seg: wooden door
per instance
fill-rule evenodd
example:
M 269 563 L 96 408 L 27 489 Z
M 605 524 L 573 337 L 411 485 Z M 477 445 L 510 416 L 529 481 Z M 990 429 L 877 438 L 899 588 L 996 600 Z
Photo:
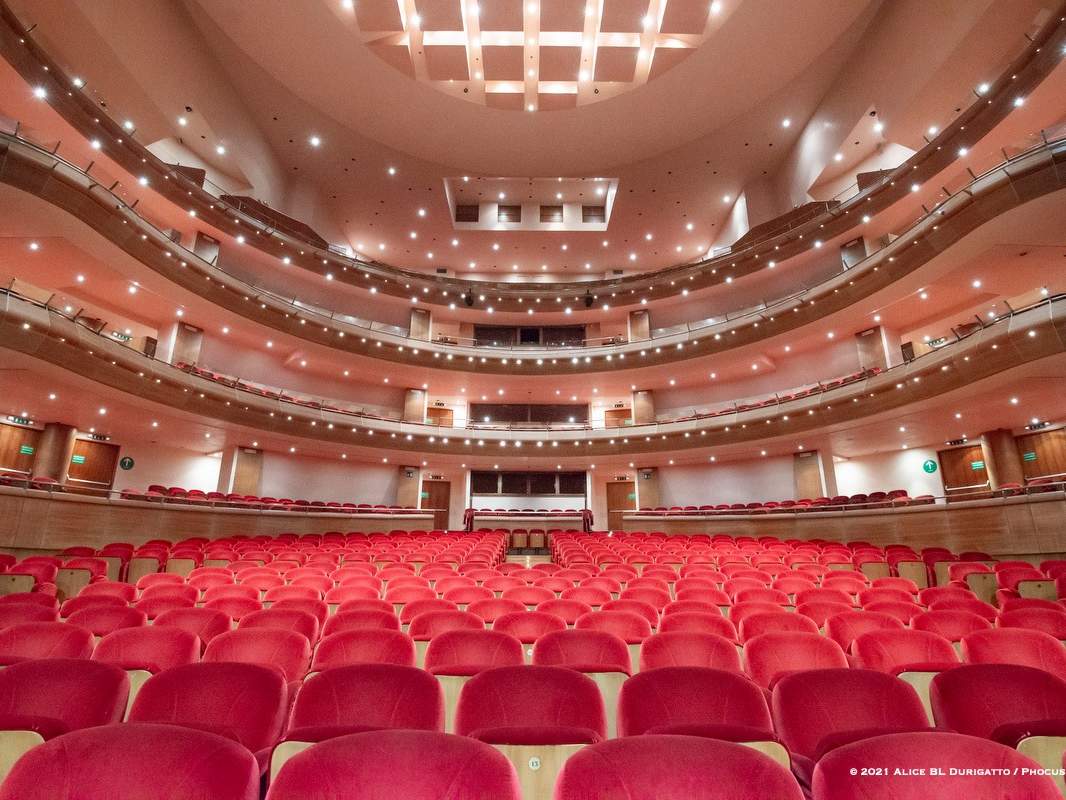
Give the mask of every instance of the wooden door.
M 434 529 L 448 530 L 451 487 L 450 481 L 424 480 L 422 484 L 422 497 L 421 508 L 434 509 Z
M 78 439 L 75 441 L 68 473 L 68 482 L 88 489 L 103 490 L 110 489 L 113 485 L 115 470 L 118 462 L 119 446 L 94 440 Z
M 636 509 L 635 485 L 633 481 L 611 481 L 606 486 L 606 495 L 608 514 L 608 530 L 622 530 L 622 512 Z
M 966 447 L 961 447 L 938 452 L 945 490 L 947 496 L 978 492 L 988 489 L 988 476 L 984 461 L 983 449 L 979 444 Z
M 452 427 L 454 424 L 454 410 L 450 408 L 435 406 L 431 406 L 426 409 L 426 423 L 446 427 Z
M 605 411 L 605 427 L 622 427 L 630 424 L 631 418 L 631 411 L 627 408 L 622 409 L 609 409 Z

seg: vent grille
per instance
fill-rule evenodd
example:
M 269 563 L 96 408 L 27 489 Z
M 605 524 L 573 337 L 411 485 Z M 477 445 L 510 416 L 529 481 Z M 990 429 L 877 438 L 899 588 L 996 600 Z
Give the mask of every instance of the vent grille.
M 479 205 L 457 205 L 455 211 L 455 222 L 479 222 Z
M 540 222 L 545 223 L 559 223 L 563 222 L 563 206 L 559 205 L 551 205 L 547 206 L 543 205 L 540 208 Z
M 517 223 L 521 222 L 522 213 L 520 205 L 498 205 L 497 221 L 500 223 Z
M 605 206 L 600 205 L 594 206 L 582 205 L 582 222 L 587 224 L 602 223 L 606 223 L 606 217 Z

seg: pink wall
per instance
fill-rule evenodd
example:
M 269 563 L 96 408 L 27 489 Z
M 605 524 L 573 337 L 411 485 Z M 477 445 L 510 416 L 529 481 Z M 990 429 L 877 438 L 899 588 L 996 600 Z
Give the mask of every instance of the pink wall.
M 263 457 L 260 495 L 282 498 L 378 504 L 395 504 L 399 469 L 395 465 L 383 464 L 352 463 L 266 452 Z
M 915 448 L 906 450 L 886 452 L 839 462 L 835 466 L 839 494 L 848 495 L 905 488 L 910 496 L 928 495 L 943 496 L 943 482 L 939 469 L 932 474 L 924 472 L 922 465 L 927 460 L 937 461 L 936 449 L 931 448 Z
M 144 489 L 151 484 L 160 484 L 168 486 L 178 486 L 188 489 L 197 489 L 207 492 L 217 490 L 221 456 L 206 455 L 187 450 L 159 445 L 154 442 L 122 444 L 119 458 L 130 457 L 134 459 L 134 468 L 128 471 L 116 469 L 115 488 L 120 490 L 125 488 Z

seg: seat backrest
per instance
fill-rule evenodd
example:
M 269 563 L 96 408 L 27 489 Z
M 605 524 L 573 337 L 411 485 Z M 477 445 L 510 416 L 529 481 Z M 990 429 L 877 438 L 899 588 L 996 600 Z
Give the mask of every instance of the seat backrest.
M 299 633 L 273 628 L 254 628 L 227 631 L 213 638 L 204 651 L 203 662 L 236 662 L 262 665 L 279 671 L 287 681 L 295 681 L 304 677 L 309 667 L 311 655 L 311 647 L 308 639 Z
M 556 783 L 554 800 L 588 800 L 592 798 L 654 798 L 658 800 L 731 800 L 754 797 L 782 800 L 801 800 L 803 794 L 797 782 L 787 769 L 763 754 L 743 745 L 696 736 L 646 735 L 620 738 L 583 748 L 569 758 L 560 773 Z
M 606 631 L 569 629 L 546 634 L 537 640 L 533 648 L 532 661 L 533 665 L 564 666 L 584 672 L 619 672 L 629 675 L 631 668 L 631 657 L 625 641 Z
M 398 617 L 391 611 L 366 610 L 353 612 L 341 612 L 328 617 L 322 629 L 322 636 L 326 637 L 332 634 L 350 630 L 373 629 L 400 630 L 400 623 Z
M 910 667 L 941 668 L 958 662 L 957 654 L 949 641 L 932 632 L 908 629 L 893 630 L 878 630 L 863 634 L 856 638 L 852 646 L 852 651 L 857 665 L 863 668 L 892 673 Z
M 158 722 L 210 731 L 235 740 L 254 752 L 266 748 L 277 741 L 282 732 L 286 709 L 286 686 L 282 675 L 275 669 L 255 664 L 226 662 L 191 664 L 166 670 L 149 678 L 138 692 L 128 716 L 130 722 Z
M 992 629 L 992 623 L 982 617 L 967 611 L 941 610 L 932 610 L 916 616 L 912 619 L 912 629 L 932 632 L 952 642 L 958 642 L 967 635 L 982 630 Z
M 416 655 L 414 642 L 408 635 L 397 630 L 382 628 L 361 628 L 339 631 L 323 638 L 316 649 L 311 667 L 312 672 L 357 664 L 385 664 L 414 667 Z
M 544 612 L 530 611 L 521 611 L 505 614 L 496 618 L 492 626 L 492 630 L 506 633 L 515 637 L 525 644 L 532 644 L 541 636 L 547 633 L 566 629 L 567 625 L 561 618 Z
M 903 800 L 928 800 L 933 797 L 964 797 L 970 800 L 1000 800 L 1013 797 L 1029 800 L 1060 800 L 1061 795 L 1051 778 L 1039 773 L 1039 765 L 1009 747 L 979 738 L 946 732 L 918 732 L 892 734 L 862 740 L 836 748 L 820 759 L 813 772 L 812 800 L 835 800 L 865 796 Z M 871 793 L 871 777 L 860 772 L 872 764 L 891 765 L 890 775 L 877 776 L 876 793 Z M 928 776 L 931 766 L 941 770 L 941 776 Z M 927 777 L 916 779 L 922 769 Z M 988 767 L 993 764 L 996 769 L 990 773 Z
M 938 674 L 933 678 L 930 688 L 930 701 L 936 724 L 964 734 L 1006 741 L 1001 736 L 1007 733 L 1011 725 L 1020 727 L 1043 720 L 1066 720 L 1066 681 L 1040 669 L 1012 664 L 975 664 L 961 666 Z
M 858 636 L 872 631 L 890 629 L 900 629 L 905 628 L 903 622 L 894 616 L 863 610 L 865 611 L 852 611 L 835 614 L 826 620 L 826 634 L 846 652 L 850 652 L 853 642 Z
M 735 645 L 730 639 L 711 633 L 688 631 L 676 631 L 656 634 L 648 638 L 642 643 L 639 662 L 641 671 L 663 667 L 700 667 L 735 672 L 741 672 L 740 656 Z
M 997 626 L 1003 628 L 1022 628 L 1042 631 L 1060 640 L 1066 639 L 1066 607 L 1058 606 L 1058 610 L 1041 607 L 1020 608 L 1016 610 L 1005 610 L 1000 613 L 997 620 Z
M 425 669 L 434 674 L 453 675 L 473 675 L 486 669 L 505 666 L 515 666 L 524 663 L 522 643 L 514 637 L 495 631 L 461 629 L 446 631 L 435 636 L 430 642 L 425 655 Z
M 73 796 L 71 787 L 76 787 L 78 800 L 113 800 L 120 797 L 160 800 L 258 800 L 259 770 L 254 757 L 243 747 L 216 734 L 166 725 L 128 723 L 89 728 L 71 733 L 32 748 L 15 765 L 0 789 L 0 800 L 54 800 Z
M 238 630 L 243 630 L 259 628 L 274 628 L 294 631 L 304 636 L 312 644 L 317 641 L 319 632 L 319 621 L 315 616 L 305 611 L 272 607 L 259 611 L 253 612 L 242 617 L 238 625 Z
M 514 768 L 504 755 L 491 746 L 469 738 L 428 731 L 390 730 L 354 734 L 328 740 L 300 753 L 287 761 L 271 784 L 267 800 L 302 800 L 321 795 L 323 786 L 328 786 L 338 797 L 399 798 L 406 800 L 439 800 L 446 797 L 463 798 L 491 798 L 495 800 L 521 800 L 521 792 Z
M 764 633 L 780 631 L 804 632 L 818 634 L 819 629 L 816 623 L 808 617 L 795 613 L 783 611 L 757 613 L 746 617 L 739 623 L 739 635 L 741 643 Z
M 147 617 L 142 611 L 122 605 L 120 606 L 97 606 L 84 608 L 71 614 L 67 621 L 70 624 L 87 629 L 95 636 L 102 637 L 116 630 L 125 628 L 140 627 L 147 624 Z
M 98 642 L 92 656 L 92 660 L 105 662 L 129 670 L 147 670 L 153 673 L 174 667 L 199 661 L 202 644 L 194 634 L 179 628 L 153 625 L 145 627 L 120 629 L 108 634 Z
M 155 626 L 173 627 L 182 629 L 197 636 L 200 640 L 202 646 L 206 646 L 214 637 L 231 629 L 231 621 L 228 615 L 221 611 L 203 608 L 181 608 L 167 611 L 159 615 L 154 622 Z
M 920 699 L 912 687 L 896 677 L 866 669 L 837 669 L 833 668 L 793 673 L 780 679 L 774 687 L 771 702 L 774 726 L 789 751 L 813 760 L 820 756 L 825 747 L 840 743 L 842 737 L 862 734 L 867 736 L 902 730 L 917 730 L 930 727 Z
M 524 665 L 484 670 L 464 684 L 457 704 L 455 726 L 456 733 L 496 744 L 507 744 L 508 735 L 500 729 L 522 729 L 522 744 L 554 743 L 562 739 L 572 739 L 574 743 L 590 743 L 606 737 L 606 717 L 602 696 L 595 682 L 578 671 L 562 667 Z
M 313 676 L 304 682 L 297 696 L 289 729 L 327 726 L 444 731 L 444 700 L 440 683 L 426 672 L 415 667 L 381 663 L 366 663 L 328 669 Z
M 1058 640 L 1044 632 L 1020 628 L 996 628 L 975 632 L 961 639 L 963 662 L 988 664 L 1001 663 L 1022 665 L 1042 669 L 1066 680 L 1066 651 Z
M 769 688 L 777 678 L 788 672 L 804 670 L 843 667 L 848 667 L 847 658 L 838 645 L 830 639 L 814 634 L 790 632 L 766 633 L 751 639 L 744 645 L 743 662 L 746 673 L 761 686 Z
M 31 622 L 51 622 L 57 620 L 58 612 L 55 607 L 29 602 L 8 602 L 0 605 L 0 630 L 16 624 Z
M 465 611 L 453 610 L 451 611 L 432 611 L 420 614 L 411 620 L 408 630 L 409 635 L 417 641 L 430 641 L 444 632 L 456 630 L 483 630 L 485 626 L 484 620 L 475 614 Z
M 700 730 L 713 737 L 713 727 L 748 728 L 767 732 L 767 738 L 772 738 L 772 723 L 763 690 L 738 672 L 701 667 L 667 666 L 640 672 L 626 680 L 620 691 L 618 702 L 619 736 L 631 736 L 649 733 L 696 733 Z
M 38 659 L 75 658 L 87 659 L 91 656 L 94 642 L 92 634 L 86 629 L 64 622 L 25 622 L 8 626 L 0 631 L 0 665 L 12 664 L 21 661 Z
M 0 712 L 8 729 L 20 727 L 16 720 L 27 720 L 26 728 L 38 730 L 45 738 L 82 728 L 120 722 L 124 714 L 130 687 L 126 673 L 117 667 L 81 659 L 57 658 L 17 663 L 0 671 Z
M 594 611 L 579 618 L 575 624 L 575 628 L 579 630 L 597 630 L 607 632 L 619 637 L 628 643 L 639 643 L 651 635 L 651 626 L 646 618 L 630 611 Z
M 687 631 L 707 633 L 711 633 L 725 637 L 733 641 L 737 639 L 737 633 L 734 623 L 722 616 L 716 609 L 713 613 L 683 611 L 666 615 L 662 618 L 659 628 L 659 633 Z

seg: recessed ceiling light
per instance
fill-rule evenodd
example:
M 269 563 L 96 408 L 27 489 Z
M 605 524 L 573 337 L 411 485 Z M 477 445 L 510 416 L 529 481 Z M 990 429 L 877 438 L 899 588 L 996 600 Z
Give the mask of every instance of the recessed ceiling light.
M 392 166 L 388 167 L 387 171 L 390 176 L 394 176 L 396 173 L 396 168 Z
M 839 152 L 837 152 L 834 156 L 834 161 L 839 162 L 843 160 L 843 154 Z
M 183 116 L 182 116 L 177 119 L 178 125 L 184 127 L 188 125 L 188 119 Z
M 216 153 L 219 155 L 225 155 L 226 151 L 226 150 L 225 146 L 221 145 L 217 145 L 219 146 L 216 146 Z
M 47 96 L 47 91 L 42 87 L 38 87 L 33 88 L 33 94 L 37 99 L 44 100 Z
M 786 118 L 782 120 L 781 124 L 783 128 L 788 128 L 791 126 L 791 122 L 790 118 Z
M 318 147 L 321 145 L 322 141 L 320 137 L 316 135 L 309 136 L 309 144 L 313 147 Z
M 730 195 L 726 194 L 727 195 L 723 195 L 722 200 L 725 204 L 731 202 L 731 198 L 732 199 Z

